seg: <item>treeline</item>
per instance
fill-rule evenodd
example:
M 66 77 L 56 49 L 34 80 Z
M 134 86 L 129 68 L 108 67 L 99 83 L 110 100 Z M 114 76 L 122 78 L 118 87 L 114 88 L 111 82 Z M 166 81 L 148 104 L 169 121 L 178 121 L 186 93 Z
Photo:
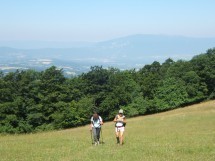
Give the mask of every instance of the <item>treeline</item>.
M 97 110 L 105 120 L 112 120 L 119 109 L 123 108 L 127 117 L 155 113 L 168 110 L 209 99 L 215 99 L 215 49 L 209 49 L 206 53 L 194 57 L 189 61 L 178 60 L 176 62 L 171 59 L 167 59 L 164 63 L 154 62 L 150 65 L 146 65 L 139 70 L 131 70 L 121 71 L 115 68 L 104 69 L 102 66 L 92 66 L 90 71 L 76 77 L 66 78 L 63 74 L 63 69 L 60 70 L 53 66 L 44 71 L 40 72 L 32 70 L 12 72 L 4 75 L 3 72 L 0 72 L 0 133 L 27 133 L 48 130 L 69 128 L 88 124 L 93 110 Z

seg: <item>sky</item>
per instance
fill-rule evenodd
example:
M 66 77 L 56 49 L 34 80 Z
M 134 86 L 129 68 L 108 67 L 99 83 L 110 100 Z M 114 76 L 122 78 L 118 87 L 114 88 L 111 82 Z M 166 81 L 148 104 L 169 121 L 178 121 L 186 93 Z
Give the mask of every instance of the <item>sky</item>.
M 80 41 L 97 42 L 134 34 L 175 35 L 194 37 L 215 37 L 215 8 L 214 10 L 215 0 L 37 0 L 33 1 L 27 0 L 0 0 L 0 41 L 25 41 L 29 40 L 50 41 Z

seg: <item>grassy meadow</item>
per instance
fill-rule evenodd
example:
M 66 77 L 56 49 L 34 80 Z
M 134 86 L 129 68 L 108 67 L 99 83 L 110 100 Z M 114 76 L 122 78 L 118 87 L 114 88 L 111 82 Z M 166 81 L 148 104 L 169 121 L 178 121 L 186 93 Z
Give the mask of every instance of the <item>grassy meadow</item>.
M 3 161 L 145 161 L 215 161 L 215 102 L 214 100 L 166 112 L 157 114 L 144 116 L 128 119 L 125 134 L 125 143 L 122 147 L 116 144 L 114 128 L 114 122 L 109 122 L 105 123 L 102 129 L 102 137 L 104 144 L 97 146 L 92 145 L 91 137 L 89 129 L 89 126 L 82 127 L 59 131 L 46 132 L 34 134 L 18 135 L 0 135 L 0 160 Z

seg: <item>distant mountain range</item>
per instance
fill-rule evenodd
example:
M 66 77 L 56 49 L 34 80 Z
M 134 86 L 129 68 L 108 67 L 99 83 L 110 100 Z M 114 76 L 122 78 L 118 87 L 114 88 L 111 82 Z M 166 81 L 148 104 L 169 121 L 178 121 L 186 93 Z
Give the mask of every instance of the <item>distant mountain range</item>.
M 215 38 L 196 38 L 177 36 L 153 35 L 132 35 L 129 36 L 101 42 L 77 42 L 67 43 L 61 42 L 47 42 L 37 41 L 17 42 L 13 41 L 3 42 L 0 41 L 0 70 L 7 72 L 19 69 L 30 69 L 43 70 L 53 65 L 64 69 L 65 73 L 72 75 L 80 74 L 89 70 L 90 66 L 101 65 L 104 67 L 115 67 L 123 70 L 124 69 L 139 68 L 158 60 L 161 63 L 168 58 L 175 60 L 181 59 L 185 60 L 189 60 L 194 56 L 205 52 L 210 48 L 215 48 Z

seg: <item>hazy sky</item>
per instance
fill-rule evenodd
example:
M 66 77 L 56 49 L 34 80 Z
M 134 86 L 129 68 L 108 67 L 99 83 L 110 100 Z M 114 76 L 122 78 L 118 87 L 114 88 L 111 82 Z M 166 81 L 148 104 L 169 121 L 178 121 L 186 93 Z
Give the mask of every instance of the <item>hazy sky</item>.
M 215 37 L 215 0 L 0 0 L 0 41 L 19 40 L 71 41 L 97 41 L 106 40 L 118 37 L 135 34 L 149 34 L 178 35 L 200 37 Z

